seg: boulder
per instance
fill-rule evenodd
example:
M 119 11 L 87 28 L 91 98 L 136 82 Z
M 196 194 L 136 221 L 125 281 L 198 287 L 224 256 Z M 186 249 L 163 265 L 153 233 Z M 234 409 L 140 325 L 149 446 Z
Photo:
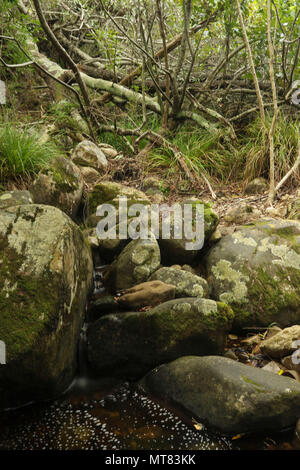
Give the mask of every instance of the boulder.
M 82 198 L 84 183 L 81 173 L 78 167 L 69 160 L 63 157 L 58 157 L 52 161 L 50 167 L 41 171 L 31 186 L 30 191 L 33 197 L 34 203 L 54 206 L 60 209 L 72 218 L 75 218 Z
M 104 280 L 106 285 L 113 291 L 122 291 L 130 288 L 137 284 L 147 281 L 151 275 L 160 265 L 160 252 L 158 244 L 155 238 L 150 238 L 145 240 L 141 239 L 133 240 L 123 249 L 116 261 L 112 264 L 109 272 Z
M 275 359 L 279 359 L 292 354 L 294 352 L 300 349 L 300 325 L 296 325 L 282 330 L 275 335 L 270 338 L 265 340 L 261 343 L 260 348 L 262 353 Z
M 224 357 L 212 356 L 203 357 L 185 356 L 155 369 L 142 379 L 141 384 L 144 389 L 154 395 L 172 400 L 186 409 L 198 420 L 207 424 L 214 429 L 226 434 L 233 435 L 243 433 L 269 431 L 277 431 L 294 425 L 300 416 L 300 384 L 290 378 L 279 376 L 273 373 L 249 366 Z
M 93 322 L 102 316 L 106 315 L 110 313 L 116 313 L 122 311 L 122 309 L 118 302 L 115 300 L 114 296 L 109 295 L 105 295 L 97 299 L 90 303 L 87 312 L 87 319 L 89 322 Z
M 33 202 L 32 196 L 29 191 L 25 190 L 14 190 L 12 191 L 8 191 L 0 193 L 0 210 L 4 209 L 8 207 L 21 205 L 28 204 L 32 204 Z
M 133 312 L 107 315 L 102 317 L 88 328 L 88 359 L 93 369 L 100 374 L 109 372 L 119 376 L 130 378 L 140 377 L 154 367 L 166 361 L 170 361 L 183 355 L 192 354 L 202 355 L 222 353 L 226 342 L 226 335 L 230 330 L 233 318 L 232 311 L 227 305 L 210 300 L 197 298 L 189 298 L 168 301 L 146 312 Z
M 234 325 L 237 329 L 249 326 L 268 326 L 275 321 L 280 327 L 285 327 L 300 323 L 300 222 L 294 221 L 267 219 L 260 219 L 249 225 L 241 228 L 233 233 L 222 238 L 219 243 L 209 251 L 206 264 L 208 276 L 207 280 L 212 290 L 212 298 L 229 303 L 235 313 L 235 321 Z
M 154 280 L 143 283 L 137 285 L 125 291 L 118 299 L 118 303 L 123 307 L 129 309 L 137 309 L 148 306 L 155 306 L 167 301 L 175 299 L 175 286 L 167 284 L 158 280 Z
M 11 207 L 1 211 L 0 220 L 0 340 L 6 344 L 6 364 L 0 366 L 0 408 L 20 405 L 35 400 L 51 398 L 64 391 L 72 380 L 76 368 L 77 344 L 84 315 L 87 295 L 92 285 L 93 267 L 90 251 L 78 226 L 73 223 L 69 217 L 58 209 L 50 206 L 32 204 Z
M 95 169 L 91 167 L 87 167 L 83 166 L 81 168 L 80 166 L 81 173 L 83 177 L 84 182 L 89 185 L 93 185 L 98 181 L 100 177 L 100 173 Z
M 163 267 L 154 272 L 149 280 L 158 280 L 166 283 L 175 286 L 175 298 L 188 297 L 208 297 L 209 292 L 209 288 L 206 280 L 198 276 L 187 271 L 175 269 L 167 267 Z
M 99 146 L 101 150 L 107 158 L 115 158 L 121 152 L 119 152 L 112 146 L 108 144 L 100 142 Z
M 249 182 L 247 186 L 246 185 L 245 193 L 249 195 L 256 194 L 261 194 L 268 190 L 268 183 L 266 179 L 261 177 L 257 177 L 259 178 L 256 178 L 250 182 Z
M 128 208 L 133 204 L 148 204 L 150 203 L 148 198 L 143 192 L 138 190 L 115 182 L 106 181 L 96 184 L 93 189 L 89 195 L 89 214 L 92 214 L 96 213 L 97 207 L 103 204 L 110 204 L 118 208 L 119 202 L 119 197 L 127 197 L 127 202 Z
M 162 239 L 162 236 L 159 237 L 159 244 L 161 248 L 162 256 L 162 263 L 166 265 L 179 264 L 193 264 L 197 259 L 202 249 L 187 249 L 187 243 L 192 241 L 183 234 L 182 238 L 178 239 L 174 237 L 174 224 L 171 219 L 171 237 L 168 239 Z M 218 225 L 219 219 L 218 215 L 213 211 L 209 203 L 206 203 L 202 201 L 192 199 L 184 200 L 181 206 L 185 204 L 191 204 L 194 211 L 199 203 L 204 206 L 204 234 L 200 233 L 199 237 L 204 239 L 204 243 L 208 241 Z M 184 223 L 184 216 L 183 221 Z
M 108 163 L 106 157 L 102 150 L 95 144 L 91 141 L 87 140 L 84 140 L 78 144 L 75 149 L 71 157 L 72 161 L 77 165 L 87 167 L 91 167 L 97 170 L 106 170 Z

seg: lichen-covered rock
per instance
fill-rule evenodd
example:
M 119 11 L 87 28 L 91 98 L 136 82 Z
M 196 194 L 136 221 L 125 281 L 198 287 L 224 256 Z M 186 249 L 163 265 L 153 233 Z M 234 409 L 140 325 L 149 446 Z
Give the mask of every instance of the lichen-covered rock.
M 206 280 L 196 275 L 186 271 L 182 270 L 175 269 L 167 267 L 163 267 L 154 272 L 149 280 L 159 280 L 165 283 L 170 284 L 175 286 L 175 298 L 188 297 L 208 297 L 209 292 L 209 288 Z
M 233 318 L 233 313 L 227 305 L 210 300 L 197 298 L 188 298 L 168 301 L 146 312 L 123 313 L 104 316 L 91 325 L 88 331 L 88 356 L 91 367 L 100 373 L 110 372 L 122 377 L 140 377 L 154 367 L 164 362 L 173 360 L 183 355 L 192 354 L 198 355 L 219 354 L 223 352 L 226 340 L 226 335 L 230 330 Z
M 69 160 L 63 157 L 58 157 L 52 161 L 50 167 L 41 171 L 33 183 L 30 189 L 35 203 L 54 206 L 60 209 L 68 215 L 73 218 L 76 216 L 82 198 L 84 183 L 83 178 L 78 167 Z
M 227 303 L 232 307 L 235 313 L 235 327 L 239 328 L 247 326 L 267 326 L 274 322 L 283 328 L 300 322 L 300 223 L 295 221 L 268 219 L 261 219 L 223 238 L 220 242 L 210 250 L 207 259 L 208 282 L 212 290 L 212 297 Z
M 104 203 L 113 205 L 118 208 L 119 202 L 119 198 L 123 196 L 127 197 L 127 204 L 128 208 L 133 204 L 148 204 L 150 203 L 148 198 L 143 192 L 138 190 L 115 182 L 106 181 L 96 184 L 93 189 L 89 195 L 89 214 L 93 214 L 96 213 L 97 207 Z
M 106 284 L 110 287 L 112 291 L 121 291 L 132 287 L 137 284 L 147 281 L 151 275 L 160 265 L 160 250 L 157 242 L 154 237 L 145 240 L 141 239 L 133 240 L 125 247 L 117 259 L 112 265 L 109 273 L 105 280 Z
M 186 356 L 161 366 L 155 369 L 142 379 L 141 384 L 144 389 L 154 395 L 172 400 L 182 406 L 196 417 L 200 422 L 204 422 L 222 433 L 234 435 L 244 433 L 259 431 L 277 431 L 295 424 L 300 415 L 300 384 L 290 378 L 279 376 L 271 372 L 249 366 L 224 357 L 210 356 L 204 357 Z
M 143 283 L 139 284 L 127 290 L 118 298 L 118 302 L 121 306 L 125 308 L 134 310 L 140 308 L 148 306 L 155 306 L 167 301 L 175 299 L 175 286 L 167 284 L 158 280 L 153 280 Z
M 0 193 L 0 210 L 4 209 L 8 207 L 27 204 L 32 204 L 33 202 L 32 196 L 29 191 L 25 190 L 16 190 L 12 191 L 8 191 Z
M 95 144 L 91 141 L 85 140 L 78 144 L 73 153 L 71 157 L 72 161 L 77 165 L 82 166 L 95 168 L 97 170 L 103 170 L 107 168 L 108 163 L 105 155 L 101 149 Z
M 85 309 L 86 298 L 92 283 L 93 266 L 90 251 L 79 228 L 60 210 L 50 206 L 33 204 L 11 207 L 1 211 L 0 222 L 0 340 L 6 343 L 6 365 L 0 366 L 0 408 L 19 405 L 34 400 L 49 398 L 61 392 L 69 385 L 75 371 L 77 343 Z
M 263 341 L 260 346 L 262 353 L 272 358 L 279 359 L 292 354 L 294 352 L 300 349 L 300 325 L 295 325 L 280 331 L 270 338 Z
M 188 240 L 183 231 L 183 238 L 176 239 L 174 236 L 174 225 L 171 219 L 171 237 L 168 239 L 163 239 L 160 235 L 159 244 L 161 248 L 163 264 L 169 265 L 176 264 L 193 264 L 199 255 L 202 249 L 187 249 L 187 243 L 195 240 Z M 213 210 L 209 204 L 202 201 L 191 199 L 183 201 L 182 206 L 183 208 L 183 204 L 191 204 L 194 211 L 198 204 L 203 205 L 204 213 L 204 225 L 203 230 L 205 232 L 198 235 L 201 240 L 204 236 L 204 243 L 209 240 L 216 228 L 219 222 L 219 217 Z M 184 223 L 184 216 L 183 221 Z

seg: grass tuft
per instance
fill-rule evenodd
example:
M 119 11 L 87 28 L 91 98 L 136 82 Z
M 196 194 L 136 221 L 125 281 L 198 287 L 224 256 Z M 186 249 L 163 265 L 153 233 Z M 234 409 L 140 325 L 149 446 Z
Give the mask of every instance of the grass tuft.
M 39 141 L 39 134 L 31 133 L 27 130 L 21 130 L 13 126 L 7 122 L 0 130 L 0 179 L 2 182 L 10 179 L 15 179 L 19 177 L 35 174 L 49 163 L 50 160 L 59 154 L 58 148 L 50 141 L 42 145 Z

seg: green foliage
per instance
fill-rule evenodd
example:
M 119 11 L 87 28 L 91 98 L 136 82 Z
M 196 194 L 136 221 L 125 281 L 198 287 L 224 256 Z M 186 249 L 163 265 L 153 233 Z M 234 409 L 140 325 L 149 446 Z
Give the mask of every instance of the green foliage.
M 268 177 L 269 165 L 269 149 L 268 142 L 264 143 L 260 120 L 258 116 L 242 131 L 235 142 L 226 139 L 224 130 L 213 133 L 197 128 L 190 128 L 186 125 L 181 128 L 173 139 L 172 144 L 177 147 L 185 157 L 185 162 L 190 170 L 198 174 L 204 174 L 225 182 L 230 178 L 244 179 L 249 180 L 262 175 Z M 284 176 L 294 163 L 297 153 L 298 143 L 300 139 L 300 126 L 297 120 L 288 119 L 283 115 L 279 113 L 274 139 L 276 172 L 275 177 L 278 182 Z M 151 152 L 149 157 L 153 168 L 165 168 L 168 174 L 178 170 L 178 163 L 172 150 L 164 148 L 158 148 Z M 266 121 L 267 130 L 271 127 L 272 115 L 266 114 Z
M 268 145 L 264 145 L 262 132 L 260 118 L 257 118 L 248 126 L 244 135 L 240 141 L 239 153 L 242 163 L 245 167 L 244 175 L 247 180 L 264 174 L 267 175 L 269 166 L 269 149 Z M 276 170 L 275 179 L 280 180 L 293 164 L 296 157 L 298 145 L 300 138 L 300 131 L 299 122 L 288 118 L 280 113 L 277 122 L 274 137 L 275 161 Z M 272 121 L 272 115 L 266 114 L 266 126 L 269 131 Z
M 192 128 L 185 125 L 178 131 L 172 141 L 172 144 L 177 147 L 184 156 L 188 168 L 198 174 L 203 173 L 219 179 L 224 180 L 230 175 L 235 161 L 235 156 L 228 143 L 224 142 L 223 136 L 224 131 L 220 130 L 213 133 L 197 128 Z M 166 167 L 171 173 L 178 164 L 172 150 L 163 148 L 155 149 L 150 155 L 151 167 Z
M 59 150 L 51 143 L 40 144 L 38 135 L 34 133 L 29 133 L 28 129 L 21 130 L 15 127 L 10 123 L 6 123 L 0 130 L 0 179 L 4 181 L 10 178 L 15 178 L 37 173 L 42 168 L 46 166 L 51 159 L 58 155 Z

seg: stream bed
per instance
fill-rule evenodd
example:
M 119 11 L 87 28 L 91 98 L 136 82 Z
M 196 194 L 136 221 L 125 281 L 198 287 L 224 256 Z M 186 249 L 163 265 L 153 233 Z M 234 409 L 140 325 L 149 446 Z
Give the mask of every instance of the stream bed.
M 165 404 L 145 395 L 133 384 L 118 382 L 114 379 L 104 379 L 100 381 L 91 381 L 87 384 L 83 379 L 78 379 L 65 395 L 55 401 L 33 404 L 17 409 L 0 413 L 0 450 L 225 450 L 244 449 L 248 450 L 267 449 L 291 449 L 292 431 L 275 436 L 253 436 L 234 439 L 216 435 L 206 429 L 203 425 L 170 404 Z

